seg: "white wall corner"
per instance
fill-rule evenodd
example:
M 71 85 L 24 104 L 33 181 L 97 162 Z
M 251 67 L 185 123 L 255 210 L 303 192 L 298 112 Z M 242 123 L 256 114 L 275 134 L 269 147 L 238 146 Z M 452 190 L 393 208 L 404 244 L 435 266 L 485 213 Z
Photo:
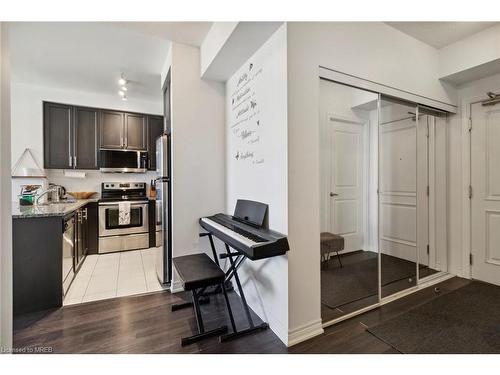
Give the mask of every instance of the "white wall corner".
M 204 39 L 200 47 L 200 76 L 203 77 L 208 68 L 236 28 L 239 22 L 214 22 Z
M 161 74 L 160 87 L 163 89 L 166 80 L 168 75 L 169 70 L 171 69 L 172 61 L 172 44 L 170 41 L 168 50 L 165 59 L 164 63 L 162 67 Z
M 283 22 L 252 22 L 218 23 L 213 24 L 200 48 L 201 56 L 200 72 L 203 79 L 225 82 L 272 36 L 283 24 Z
M 445 81 L 455 84 L 461 84 L 489 76 L 495 74 L 500 73 L 500 26 L 496 25 L 479 32 L 442 48 L 438 51 L 439 55 L 439 78 Z
M 324 332 L 321 319 L 317 319 L 310 322 L 306 324 L 293 329 L 289 330 L 288 337 L 288 345 L 289 347 L 310 339 L 316 336 L 323 334 Z

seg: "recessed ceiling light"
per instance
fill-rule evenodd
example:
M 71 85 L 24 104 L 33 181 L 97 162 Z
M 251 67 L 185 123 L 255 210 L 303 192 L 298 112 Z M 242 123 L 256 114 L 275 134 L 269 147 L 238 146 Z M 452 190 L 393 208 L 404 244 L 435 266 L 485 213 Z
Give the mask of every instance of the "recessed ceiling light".
M 118 94 L 122 97 L 126 96 L 125 95 L 125 92 L 123 91 L 119 91 Z
M 128 89 L 126 86 L 122 86 L 121 89 L 121 90 L 125 92 L 129 90 Z
M 122 97 L 123 102 L 124 101 L 127 101 L 128 99 L 126 95 Z

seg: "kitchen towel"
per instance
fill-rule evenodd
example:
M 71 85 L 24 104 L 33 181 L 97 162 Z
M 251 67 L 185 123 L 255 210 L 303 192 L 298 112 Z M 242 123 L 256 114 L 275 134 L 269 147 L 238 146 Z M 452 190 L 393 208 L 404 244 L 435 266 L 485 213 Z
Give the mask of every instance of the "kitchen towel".
M 130 225 L 130 202 L 119 202 L 119 225 Z

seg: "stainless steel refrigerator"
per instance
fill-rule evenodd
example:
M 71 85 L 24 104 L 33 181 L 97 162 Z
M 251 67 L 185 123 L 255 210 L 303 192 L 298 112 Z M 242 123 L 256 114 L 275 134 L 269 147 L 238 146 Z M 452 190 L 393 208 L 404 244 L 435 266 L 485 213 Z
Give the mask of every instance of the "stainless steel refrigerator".
M 170 173 L 171 169 L 170 158 L 170 135 L 163 135 L 156 140 L 156 163 L 157 168 L 156 189 L 157 193 L 156 204 L 156 222 L 157 226 L 156 241 L 156 270 L 159 281 L 165 285 L 169 285 L 172 278 L 172 247 L 171 224 L 171 186 Z

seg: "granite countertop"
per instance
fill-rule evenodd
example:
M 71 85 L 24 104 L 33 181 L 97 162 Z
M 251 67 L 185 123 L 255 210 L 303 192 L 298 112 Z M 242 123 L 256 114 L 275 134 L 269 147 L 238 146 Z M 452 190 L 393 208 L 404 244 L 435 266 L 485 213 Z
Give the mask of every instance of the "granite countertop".
M 74 211 L 90 202 L 96 202 L 99 200 L 96 198 L 94 199 L 86 199 L 74 200 L 69 202 L 63 203 L 57 203 L 40 205 L 24 206 L 20 206 L 18 202 L 13 202 L 12 207 L 12 218 L 23 218 L 46 217 L 55 217 L 59 216 L 62 217 Z

